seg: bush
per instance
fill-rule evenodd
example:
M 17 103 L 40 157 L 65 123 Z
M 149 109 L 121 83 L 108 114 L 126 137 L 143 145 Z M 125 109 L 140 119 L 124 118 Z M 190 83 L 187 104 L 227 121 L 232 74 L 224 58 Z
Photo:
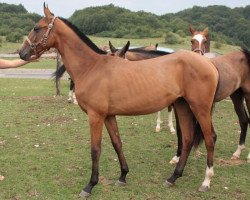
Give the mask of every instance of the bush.
M 184 31 L 183 30 L 179 30 L 175 33 L 182 37 L 185 37 L 186 35 Z
M 215 47 L 213 48 L 220 49 L 221 49 L 222 45 L 221 43 L 217 42 L 215 42 L 213 46 Z
M 166 33 L 165 38 L 165 43 L 168 44 L 179 44 L 181 41 L 179 36 L 171 32 L 167 32 L 169 33 Z
M 6 38 L 6 41 L 16 43 L 22 42 L 23 40 L 23 35 L 17 32 L 12 32 L 14 33 L 10 33 Z

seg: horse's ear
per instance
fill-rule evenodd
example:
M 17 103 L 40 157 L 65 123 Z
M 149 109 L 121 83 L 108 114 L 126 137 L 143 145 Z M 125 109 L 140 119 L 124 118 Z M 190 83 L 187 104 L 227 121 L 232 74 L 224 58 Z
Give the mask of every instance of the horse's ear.
M 129 48 L 130 44 L 130 41 L 128 41 L 126 45 L 121 49 L 119 55 L 120 57 L 124 57 Z
M 48 19 L 52 18 L 53 16 L 53 15 L 50 11 L 48 7 L 48 4 L 46 7 L 45 3 L 44 1 L 44 7 L 43 5 L 45 17 Z
M 204 36 L 207 36 L 208 35 L 208 31 L 209 31 L 208 27 L 204 29 L 203 32 Z
M 190 24 L 189 26 L 189 30 L 192 35 L 194 35 L 195 31 L 195 29 L 193 29 L 193 28 Z
M 110 50 L 112 53 L 115 53 L 117 50 L 111 43 L 109 40 L 109 44 Z
M 156 43 L 155 47 L 155 51 L 156 49 L 157 51 L 158 43 Z

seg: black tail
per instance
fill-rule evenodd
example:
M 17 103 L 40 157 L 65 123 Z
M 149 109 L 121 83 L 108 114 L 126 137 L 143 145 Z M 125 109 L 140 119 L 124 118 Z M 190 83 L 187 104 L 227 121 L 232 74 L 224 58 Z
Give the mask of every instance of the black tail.
M 194 141 L 193 145 L 196 150 L 200 144 L 201 144 L 204 139 L 204 136 L 202 131 L 200 125 L 195 117 L 194 118 Z
M 56 80 L 60 79 L 63 75 L 65 73 L 66 69 L 64 65 L 61 65 L 52 75 L 52 77 Z
M 201 128 L 199 123 L 195 117 L 194 117 L 193 121 L 194 125 L 194 140 L 193 145 L 195 149 L 198 148 L 199 145 L 203 142 L 204 138 L 204 136 Z M 213 103 L 212 108 L 211 115 L 213 112 L 215 107 L 215 103 Z M 211 128 L 213 129 L 213 127 L 211 123 Z M 214 135 L 214 136 L 216 140 L 216 135 Z M 214 133 L 214 130 L 212 130 L 213 131 Z

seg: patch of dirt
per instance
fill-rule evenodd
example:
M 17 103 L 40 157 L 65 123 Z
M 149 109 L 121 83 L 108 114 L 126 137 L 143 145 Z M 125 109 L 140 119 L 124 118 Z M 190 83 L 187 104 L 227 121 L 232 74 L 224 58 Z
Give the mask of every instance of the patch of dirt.
M 239 165 L 246 164 L 246 161 L 238 159 L 231 159 L 227 160 L 223 159 L 218 159 L 217 161 L 218 165 L 223 166 L 228 166 Z
M 113 180 L 108 179 L 103 176 L 99 176 L 99 180 L 101 184 L 105 185 L 109 185 L 113 184 Z

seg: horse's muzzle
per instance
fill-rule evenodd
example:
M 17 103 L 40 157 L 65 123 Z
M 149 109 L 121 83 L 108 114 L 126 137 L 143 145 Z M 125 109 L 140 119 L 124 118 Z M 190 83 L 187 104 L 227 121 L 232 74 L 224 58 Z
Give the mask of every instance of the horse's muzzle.
M 19 51 L 19 55 L 21 59 L 26 61 L 30 60 L 31 55 L 30 51 Z

